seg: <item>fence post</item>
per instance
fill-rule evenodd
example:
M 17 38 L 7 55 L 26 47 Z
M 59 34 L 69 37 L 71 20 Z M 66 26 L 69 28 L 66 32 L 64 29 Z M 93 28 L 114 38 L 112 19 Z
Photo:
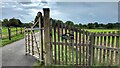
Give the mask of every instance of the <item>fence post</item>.
M 18 34 L 17 30 L 17 26 L 16 29 L 16 36 Z
M 9 27 L 8 28 L 8 32 L 9 40 L 11 40 L 11 31 Z
M 49 12 L 50 12 L 49 8 L 43 8 L 44 14 L 44 30 L 45 28 L 44 33 L 44 40 L 45 52 L 46 52 L 45 57 L 45 65 L 50 65 L 51 64 L 50 61 L 50 57 L 51 59 L 50 54 L 50 29 L 49 31 L 50 25 L 50 19 L 49 15 L 50 17 Z
M 21 35 L 22 33 L 22 26 L 21 28 Z
M 94 41 L 94 34 L 92 33 L 90 33 L 90 38 L 89 42 L 90 40 L 89 47 L 89 66 L 92 66 L 93 64 L 94 59 L 93 56 L 94 58 L 93 54 L 93 50 L 94 46 L 93 48 L 94 43 L 93 45 Z
M 120 49 L 118 50 L 119 56 L 118 56 L 119 57 L 119 65 L 118 65 L 118 68 L 120 68 Z M 120 42 L 118 42 L 118 45 L 119 47 L 118 48 L 120 48 Z M 120 35 L 120 31 L 118 31 L 118 35 Z M 120 36 L 119 36 L 119 39 L 120 39 Z M 120 40 L 119 41 L 120 41 Z

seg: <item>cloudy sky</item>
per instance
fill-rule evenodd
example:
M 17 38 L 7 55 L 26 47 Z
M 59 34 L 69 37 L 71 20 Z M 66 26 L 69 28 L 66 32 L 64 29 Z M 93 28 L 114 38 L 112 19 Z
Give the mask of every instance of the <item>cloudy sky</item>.
M 64 21 L 64 22 L 68 20 L 72 21 L 76 23 L 80 23 L 85 24 L 92 22 L 106 23 L 113 22 L 111 23 L 116 22 L 118 22 L 118 2 L 58 2 L 60 1 L 56 2 L 42 1 L 37 1 L 39 0 L 35 1 L 31 0 L 30 1 L 24 2 L 17 1 L 11 2 L 0 2 L 0 20 L 5 19 L 3 18 L 7 18 L 9 19 L 14 17 L 19 19 L 23 22 L 27 23 L 34 20 L 35 17 L 37 12 L 39 11 L 43 12 L 42 9 L 47 7 L 48 8 L 49 6 L 50 10 L 50 14 L 51 18 L 55 19 L 59 19 Z

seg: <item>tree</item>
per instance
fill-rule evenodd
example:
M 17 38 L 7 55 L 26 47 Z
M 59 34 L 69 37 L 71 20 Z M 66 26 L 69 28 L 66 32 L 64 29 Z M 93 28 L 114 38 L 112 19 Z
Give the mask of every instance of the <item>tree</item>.
M 9 20 L 10 24 L 10 26 L 15 26 L 15 27 L 19 26 L 19 23 L 17 19 L 13 18 Z
M 57 23 L 63 23 L 63 21 L 61 20 L 56 20 Z
M 0 19 L 0 28 L 2 25 L 2 21 Z
M 71 21 L 66 21 L 65 24 L 68 25 L 73 26 L 75 24 Z
M 85 24 L 81 27 L 86 28 L 87 28 L 87 25 Z
M 92 23 L 88 23 L 88 25 L 87 25 L 89 29 L 93 29 L 94 28 L 94 24 Z
M 81 23 L 79 23 L 79 28 L 82 28 L 83 27 Z
M 17 20 L 19 25 L 17 26 L 21 26 L 23 24 L 18 18 Z
M 112 23 L 108 23 L 106 26 L 107 29 L 112 29 L 114 25 Z
M 2 26 L 4 26 L 9 27 L 10 25 L 8 19 L 3 19 Z
M 79 26 L 80 25 L 76 24 L 74 26 L 79 28 Z
M 98 28 L 99 26 L 98 22 L 95 22 L 94 24 L 95 28 Z

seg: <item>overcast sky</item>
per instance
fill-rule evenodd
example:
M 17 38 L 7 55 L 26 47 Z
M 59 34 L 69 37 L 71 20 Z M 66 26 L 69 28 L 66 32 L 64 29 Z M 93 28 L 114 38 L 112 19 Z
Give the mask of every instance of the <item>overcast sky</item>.
M 50 9 L 50 14 L 51 18 L 55 19 L 59 19 L 64 21 L 64 22 L 68 20 L 72 21 L 76 23 L 80 23 L 85 24 L 92 22 L 107 23 L 114 22 L 118 22 L 118 2 L 49 2 L 37 1 L 21 2 L 15 1 L 17 2 L 0 2 L 0 16 L 1 16 L 0 18 L 1 20 L 5 18 L 8 18 L 9 19 L 14 17 L 19 19 L 23 22 L 27 23 L 34 20 L 35 17 L 37 12 L 40 11 L 42 12 L 42 9 L 46 7 L 49 7 Z

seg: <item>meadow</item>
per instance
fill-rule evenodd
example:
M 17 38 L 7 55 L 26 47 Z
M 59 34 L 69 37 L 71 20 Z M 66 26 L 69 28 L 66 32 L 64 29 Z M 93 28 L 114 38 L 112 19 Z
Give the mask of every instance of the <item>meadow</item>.
M 15 27 L 11 27 L 10 30 L 11 30 L 10 33 L 11 31 L 11 36 L 16 36 L 14 35 L 20 34 L 21 30 L 21 28 L 19 27 L 17 27 L 17 31 L 16 33 L 16 28 Z M 6 27 L 2 27 L 2 39 L 7 38 L 9 37 L 8 30 L 8 28 Z M 24 32 L 24 29 L 23 31 L 24 28 L 22 28 L 22 32 Z
M 2 45 L 0 47 L 5 46 L 6 45 L 24 38 L 24 28 L 22 27 L 23 28 L 17 27 L 17 32 L 15 27 L 12 27 L 10 28 L 11 31 L 10 31 L 11 32 L 11 40 L 10 41 L 8 37 L 9 37 L 9 34 L 8 34 L 8 28 L 7 27 L 2 27 Z M 21 31 L 21 29 L 23 30 Z M 22 32 L 22 33 L 21 33 Z
M 109 33 L 107 32 L 115 32 L 120 31 L 119 29 L 84 29 L 90 32 L 103 32 L 103 33 L 105 32 Z

